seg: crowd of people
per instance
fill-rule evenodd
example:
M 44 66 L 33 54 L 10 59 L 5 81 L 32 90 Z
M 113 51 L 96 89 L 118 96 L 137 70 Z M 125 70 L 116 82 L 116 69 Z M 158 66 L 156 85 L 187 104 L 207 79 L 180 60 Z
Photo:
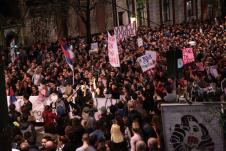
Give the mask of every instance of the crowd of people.
M 120 68 L 113 68 L 109 63 L 107 47 L 107 34 L 101 34 L 93 36 L 93 42 L 98 42 L 98 52 L 89 53 L 87 49 L 85 41 L 81 38 L 69 38 L 64 40 L 69 44 L 73 46 L 73 50 L 75 57 L 73 61 L 74 71 L 74 85 L 73 82 L 73 73 L 64 58 L 59 41 L 54 43 L 36 43 L 30 47 L 19 47 L 17 57 L 14 63 L 6 60 L 7 65 L 5 70 L 6 92 L 8 96 L 23 96 L 24 103 L 19 112 L 15 109 L 15 105 L 11 102 L 9 109 L 10 124 L 12 128 L 12 147 L 21 151 L 126 151 L 164 151 L 164 142 L 161 118 L 160 103 L 174 103 L 182 101 L 221 102 L 226 101 L 226 52 L 225 25 L 223 21 L 219 20 L 216 22 L 200 22 L 196 21 L 191 23 L 157 28 L 140 27 L 137 32 L 137 36 L 129 38 L 118 43 L 120 63 Z M 183 76 L 176 80 L 176 90 L 174 86 L 174 77 L 167 76 L 167 63 L 166 54 L 170 48 L 180 48 L 188 48 L 192 47 L 195 57 L 195 61 L 183 67 Z M 47 97 L 55 96 L 56 102 L 46 105 L 42 114 L 45 133 L 40 143 L 37 138 L 37 133 L 35 129 L 35 124 L 32 113 L 32 104 L 29 100 L 29 96 L 39 96 L 41 102 Z M 140 65 L 136 60 L 140 56 L 144 54 L 146 49 L 158 52 L 156 67 L 150 71 L 142 72 Z M 98 109 L 94 105 L 95 97 L 110 98 L 118 100 L 117 102 L 109 107 L 104 106 Z M 138 36 L 142 38 L 144 43 L 143 47 L 138 48 L 137 43 Z M 215 66 L 215 72 L 210 72 L 210 66 Z M 190 46 L 189 41 L 193 41 L 197 44 Z

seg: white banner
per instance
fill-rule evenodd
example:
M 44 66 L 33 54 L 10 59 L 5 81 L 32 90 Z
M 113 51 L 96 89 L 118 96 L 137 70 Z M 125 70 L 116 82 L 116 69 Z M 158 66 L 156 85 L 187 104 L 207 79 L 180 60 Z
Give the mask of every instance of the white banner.
M 143 39 L 142 38 L 138 38 L 137 41 L 138 47 L 142 47 L 143 45 Z
M 118 42 L 119 41 L 123 41 L 128 38 L 135 36 L 136 36 L 136 24 L 134 23 L 132 24 L 131 24 L 123 26 L 119 26 L 114 28 L 114 33 L 116 34 Z
M 146 56 L 147 55 L 150 54 L 152 58 L 152 59 L 156 61 L 157 59 L 157 52 L 155 51 L 145 51 Z
M 119 58 L 118 49 L 116 37 L 116 35 L 111 36 L 109 32 L 108 33 L 108 51 L 109 63 L 114 67 L 120 67 L 120 62 Z
M 152 56 L 151 54 L 148 54 L 144 55 L 138 58 L 137 60 L 139 63 L 141 67 L 143 72 L 147 71 L 155 67 L 156 63 L 154 62 L 156 62 Z
M 98 52 L 98 42 L 94 42 L 96 43 L 91 43 L 91 50 L 89 51 L 90 53 L 97 52 Z
M 224 151 L 224 142 L 223 129 L 221 124 L 220 126 L 220 120 L 221 108 L 220 104 L 195 104 L 191 105 L 185 104 L 161 104 L 162 115 L 163 129 L 164 134 L 165 146 L 166 151 Z

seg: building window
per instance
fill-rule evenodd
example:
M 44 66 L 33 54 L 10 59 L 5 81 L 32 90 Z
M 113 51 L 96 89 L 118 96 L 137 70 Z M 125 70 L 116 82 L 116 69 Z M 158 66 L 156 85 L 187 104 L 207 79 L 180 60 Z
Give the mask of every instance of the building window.
M 193 8 L 192 5 L 193 7 L 192 3 L 193 4 L 192 0 L 188 0 L 186 3 L 187 16 L 189 17 L 193 16 Z
M 164 20 L 165 22 L 170 20 L 170 13 L 169 0 L 165 0 L 163 1 L 164 15 Z
M 213 18 L 213 5 L 212 4 L 208 4 L 208 17 L 209 19 Z
M 118 12 L 118 14 L 119 26 L 124 25 L 123 22 L 123 16 L 124 12 Z

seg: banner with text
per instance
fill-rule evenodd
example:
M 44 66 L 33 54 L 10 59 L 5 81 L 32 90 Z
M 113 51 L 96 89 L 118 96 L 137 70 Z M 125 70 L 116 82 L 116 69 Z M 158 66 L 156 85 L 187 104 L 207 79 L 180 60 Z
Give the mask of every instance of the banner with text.
M 94 42 L 96 43 L 91 43 L 91 48 L 89 52 L 89 53 L 93 53 L 98 52 L 98 42 Z
M 111 36 L 109 32 L 108 33 L 108 51 L 109 63 L 114 67 L 120 67 L 120 63 L 118 49 L 116 37 L 116 35 Z
M 184 48 L 182 49 L 183 57 L 183 63 L 184 65 L 189 63 L 194 62 L 195 58 L 194 57 L 193 48 Z
M 132 24 L 131 24 L 123 26 L 119 26 L 114 28 L 114 33 L 115 33 L 117 37 L 117 41 L 123 41 L 128 38 L 135 36 L 136 36 L 136 24 L 134 23 Z
M 139 63 L 141 67 L 143 72 L 147 71 L 155 67 L 156 63 L 156 59 L 155 61 L 152 55 L 153 54 L 147 54 L 145 55 L 144 55 L 138 58 L 137 60 Z
M 223 147 L 224 142 L 223 129 L 222 125 L 220 124 L 221 108 L 221 104 L 199 104 L 197 103 L 192 105 L 188 104 L 162 104 L 161 106 L 163 127 L 165 146 L 166 151 L 183 151 L 187 150 L 192 151 L 224 151 L 224 145 Z

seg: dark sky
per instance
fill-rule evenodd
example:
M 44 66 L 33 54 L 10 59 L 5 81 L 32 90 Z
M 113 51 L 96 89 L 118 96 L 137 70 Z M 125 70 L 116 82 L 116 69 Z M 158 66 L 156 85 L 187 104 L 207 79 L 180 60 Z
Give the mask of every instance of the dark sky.
M 6 18 L 11 17 L 16 18 L 20 17 L 20 12 L 18 6 L 18 0 L 0 0 L 0 14 Z

